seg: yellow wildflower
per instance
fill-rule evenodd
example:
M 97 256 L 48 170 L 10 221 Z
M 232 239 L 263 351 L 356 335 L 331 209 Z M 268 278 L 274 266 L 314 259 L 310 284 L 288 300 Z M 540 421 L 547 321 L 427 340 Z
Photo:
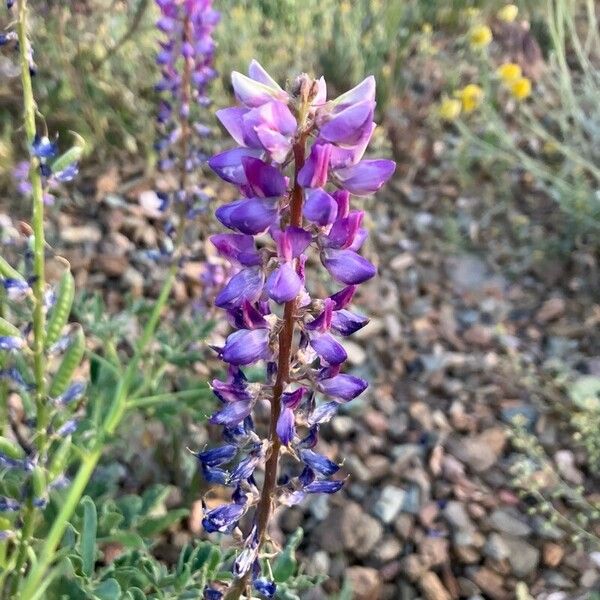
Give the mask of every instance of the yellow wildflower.
M 422 26 L 422 33 L 427 34 L 431 34 L 433 30 L 431 23 L 427 22 L 425 22 Z
M 461 112 L 462 106 L 461 100 L 452 98 L 444 97 L 438 109 L 438 113 L 441 119 L 451 122 L 457 119 Z
M 476 84 L 469 84 L 462 89 L 456 92 L 455 94 L 460 100 L 462 104 L 462 107 L 465 113 L 469 113 L 475 110 L 479 106 L 483 99 L 484 95 L 483 89 Z
M 518 14 L 518 7 L 513 4 L 509 4 L 500 9 L 497 13 L 497 18 L 502 21 L 507 22 L 514 22 Z
M 532 85 L 530 80 L 526 77 L 520 77 L 510 83 L 510 89 L 513 96 L 518 100 L 523 100 L 530 96 L 532 89 Z
M 493 38 L 492 31 L 487 25 L 481 24 L 472 28 L 469 34 L 469 39 L 471 47 L 475 49 L 482 49 L 488 46 L 491 42 Z
M 507 84 L 518 79 L 522 77 L 522 72 L 521 68 L 518 64 L 514 63 L 504 63 L 497 69 L 497 73 L 503 83 Z

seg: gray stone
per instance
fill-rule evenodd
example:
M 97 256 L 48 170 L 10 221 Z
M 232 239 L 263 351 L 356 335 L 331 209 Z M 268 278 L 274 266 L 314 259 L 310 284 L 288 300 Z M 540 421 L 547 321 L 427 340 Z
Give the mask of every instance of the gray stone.
M 324 550 L 316 550 L 310 557 L 307 562 L 306 568 L 309 575 L 327 575 L 329 571 L 331 563 L 329 555 Z
M 309 509 L 311 513 L 317 521 L 322 521 L 328 517 L 330 511 L 329 502 L 329 498 L 325 495 L 318 495 L 309 503 Z
M 450 525 L 457 530 L 475 531 L 475 527 L 466 510 L 465 505 L 457 501 L 449 501 L 443 510 L 443 515 Z
M 340 415 L 333 419 L 331 425 L 332 429 L 337 436 L 343 439 L 347 438 L 355 429 L 355 420 L 351 417 L 344 415 Z
M 386 524 L 391 523 L 400 511 L 403 505 L 406 493 L 404 489 L 390 485 L 386 485 L 383 489 L 378 499 L 373 508 L 373 514 Z
M 404 512 L 415 515 L 419 513 L 422 504 L 421 497 L 421 491 L 418 485 L 411 485 L 407 487 L 401 509 Z
M 331 554 L 335 554 L 344 550 L 351 551 L 360 558 L 369 555 L 382 538 L 383 532 L 381 524 L 375 519 L 363 511 L 360 505 L 353 502 L 348 502 L 342 506 L 333 508 L 327 518 L 315 532 L 315 536 L 318 546 Z
M 533 572 L 539 564 L 540 556 L 540 550 L 523 540 L 517 537 L 503 536 L 502 540 L 507 547 L 509 552 L 507 557 L 510 563 L 513 574 L 518 578 L 522 578 L 527 576 Z
M 500 561 L 508 557 L 510 550 L 508 546 L 501 535 L 495 532 L 490 534 L 484 546 L 483 551 L 486 556 L 495 560 Z
M 526 536 L 530 534 L 532 529 L 522 518 L 518 512 L 500 508 L 494 511 L 489 517 L 488 520 L 491 527 L 496 530 L 513 536 Z

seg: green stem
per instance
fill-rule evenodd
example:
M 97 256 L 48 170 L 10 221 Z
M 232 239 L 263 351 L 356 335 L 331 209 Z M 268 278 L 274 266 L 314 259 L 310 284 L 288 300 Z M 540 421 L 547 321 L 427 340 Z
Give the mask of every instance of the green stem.
M 31 600 L 37 592 L 38 587 L 46 574 L 46 570 L 52 561 L 56 550 L 62 538 L 68 522 L 76 508 L 99 459 L 101 455 L 101 447 L 86 455 L 83 460 L 67 496 L 46 538 L 37 563 L 32 569 L 26 579 L 19 600 Z
M 34 357 L 34 374 L 36 391 L 37 423 L 37 433 L 36 437 L 39 453 L 43 453 L 46 444 L 47 408 L 44 401 L 45 373 L 44 341 L 45 331 L 44 297 L 45 277 L 44 249 L 45 245 L 44 232 L 44 208 L 42 184 L 38 161 L 35 157 L 31 155 L 29 176 L 32 187 L 32 226 L 34 235 L 33 262 L 35 280 L 33 285 L 34 307 L 33 313 Z M 28 146 L 32 144 L 36 133 L 35 114 L 36 109 L 29 67 L 30 44 L 27 34 L 27 0 L 18 0 L 18 16 L 17 29 L 19 44 L 24 110 L 24 124 Z
M 45 271 L 44 207 L 42 182 L 37 158 L 30 154 L 30 162 L 29 177 L 32 188 L 32 225 L 34 238 L 33 242 L 33 272 L 35 279 L 33 285 L 33 353 L 35 388 L 36 420 L 36 433 L 35 437 L 38 453 L 42 459 L 46 451 L 48 416 L 47 408 L 45 404 L 45 359 L 44 350 L 45 322 L 44 303 Z M 36 134 L 35 114 L 36 110 L 28 58 L 31 54 L 30 42 L 27 36 L 27 0 L 18 0 L 17 9 L 17 32 L 19 43 L 19 54 L 23 95 L 24 123 L 27 145 L 30 149 Z M 20 573 L 27 559 L 27 549 L 34 530 L 35 508 L 28 502 L 19 546 L 15 551 L 17 555 L 12 590 L 17 591 L 20 581 Z
M 29 540 L 33 534 L 36 511 L 30 500 L 27 505 L 25 515 L 23 521 L 23 525 L 21 533 L 21 539 L 19 547 L 14 570 L 12 574 L 12 595 L 15 595 L 18 589 L 21 579 L 21 573 L 27 557 L 27 551 L 29 543 Z
M 34 596 L 38 587 L 53 559 L 56 550 L 63 536 L 69 521 L 73 514 L 96 466 L 102 454 L 103 439 L 113 434 L 121 421 L 128 406 L 127 399 L 133 379 L 137 372 L 137 367 L 142 355 L 153 336 L 162 311 L 167 301 L 176 278 L 177 268 L 176 263 L 170 269 L 146 326 L 139 341 L 134 355 L 131 359 L 115 393 L 110 411 L 104 422 L 97 447 L 84 457 L 62 507 L 45 539 L 38 561 L 26 578 L 24 587 L 21 593 L 20 600 L 31 600 Z

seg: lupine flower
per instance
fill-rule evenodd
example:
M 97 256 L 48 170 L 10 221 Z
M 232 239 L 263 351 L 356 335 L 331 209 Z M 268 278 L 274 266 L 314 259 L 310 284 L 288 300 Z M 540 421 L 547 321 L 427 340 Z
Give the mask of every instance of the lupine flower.
M 214 235 L 211 240 L 220 255 L 239 270 L 218 295 L 214 304 L 223 309 L 235 330 L 216 351 L 229 366 L 228 378 L 214 381 L 211 388 L 222 404 L 209 420 L 222 426 L 225 445 L 196 454 L 205 478 L 232 487 L 232 502 L 206 512 L 202 523 L 207 531 L 231 532 L 245 514 L 252 514 L 255 522 L 232 569 L 238 582 L 251 576 L 254 588 L 268 598 L 275 593 L 275 584 L 261 573 L 259 559 L 272 497 L 281 504 L 295 505 L 309 494 L 337 492 L 344 482 L 335 478 L 340 466 L 315 450 L 320 425 L 333 417 L 339 405 L 353 400 L 367 388 L 367 381 L 342 371 L 347 356 L 339 337 L 349 336 L 369 321 L 349 308 L 357 285 L 375 276 L 376 267 L 359 252 L 368 233 L 362 226 L 364 212 L 350 208 L 351 195 L 362 197 L 376 192 L 391 176 L 396 165 L 390 160 L 363 158 L 374 128 L 375 82 L 372 76 L 338 98 L 327 100 L 326 82 L 301 75 L 290 90 L 283 90 L 255 60 L 251 63 L 247 76 L 234 71 L 231 82 L 239 105 L 219 111 L 216 115 L 238 145 L 211 158 L 208 164 L 222 179 L 237 186 L 239 197 L 217 209 L 216 218 L 231 232 Z M 324 299 L 312 297 L 306 274 L 308 256 L 318 257 L 336 292 Z M 252 414 L 257 400 L 270 399 L 273 416 L 268 440 L 258 436 Z M 249 383 L 243 372 L 244 366 L 265 361 L 266 373 L 264 383 Z M 298 462 L 296 469 L 274 477 L 281 446 Z M 268 461 L 266 481 L 280 481 L 259 493 L 253 473 Z
M 14 350 L 18 350 L 22 349 L 25 345 L 25 341 L 23 338 L 11 336 L 0 336 L 0 350 L 10 351 Z
M 174 171 L 180 179 L 181 188 L 168 195 L 161 193 L 153 196 L 147 192 L 141 199 L 145 207 L 157 212 L 163 212 L 170 206 L 177 204 L 184 207 L 183 214 L 194 211 L 198 203 L 204 204 L 205 195 L 200 187 L 186 176 L 205 162 L 204 139 L 212 133 L 209 127 L 196 121 L 197 115 L 196 107 L 206 107 L 211 103 L 206 94 L 208 84 L 218 75 L 212 66 L 215 44 L 211 35 L 221 15 L 212 8 L 212 0 L 156 0 L 161 15 L 156 24 L 158 29 L 165 34 L 155 60 L 161 71 L 161 78 L 155 87 L 162 97 L 156 116 L 160 137 L 154 144 L 160 155 L 159 166 L 163 171 Z

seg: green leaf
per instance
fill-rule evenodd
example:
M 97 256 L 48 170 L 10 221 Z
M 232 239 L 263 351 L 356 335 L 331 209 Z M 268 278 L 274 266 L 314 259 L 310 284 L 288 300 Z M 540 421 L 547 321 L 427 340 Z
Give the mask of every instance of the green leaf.
M 93 501 L 88 495 L 82 498 L 81 504 L 83 505 L 83 522 L 80 542 L 80 546 L 82 561 L 82 571 L 87 577 L 91 577 L 94 569 L 95 559 L 97 524 L 97 516 L 96 507 Z
M 158 506 L 163 504 L 169 494 L 171 487 L 166 485 L 157 484 L 145 491 L 142 496 L 142 506 L 140 512 L 143 516 L 147 514 Z
M 116 502 L 118 508 L 122 513 L 125 519 L 124 527 L 131 527 L 141 511 L 143 503 L 142 498 L 136 495 L 126 495 L 119 498 Z
M 273 577 L 276 582 L 285 582 L 296 573 L 298 563 L 295 556 L 295 552 L 303 537 L 303 530 L 299 527 L 290 538 L 282 553 L 278 556 L 273 566 Z
M 138 526 L 138 530 L 141 535 L 148 537 L 156 535 L 189 514 L 189 510 L 184 508 L 171 511 L 164 515 L 157 517 L 147 517 L 141 520 Z
M 121 593 L 121 588 L 119 584 L 116 579 L 111 578 L 104 581 L 98 585 L 94 591 L 95 596 L 101 600 L 119 600 Z
M 146 596 L 142 590 L 137 587 L 133 587 L 128 589 L 126 593 L 126 597 L 131 600 L 146 600 Z
M 145 547 L 144 541 L 138 533 L 133 531 L 116 531 L 116 532 L 98 539 L 98 544 L 117 543 L 129 549 L 140 549 Z

